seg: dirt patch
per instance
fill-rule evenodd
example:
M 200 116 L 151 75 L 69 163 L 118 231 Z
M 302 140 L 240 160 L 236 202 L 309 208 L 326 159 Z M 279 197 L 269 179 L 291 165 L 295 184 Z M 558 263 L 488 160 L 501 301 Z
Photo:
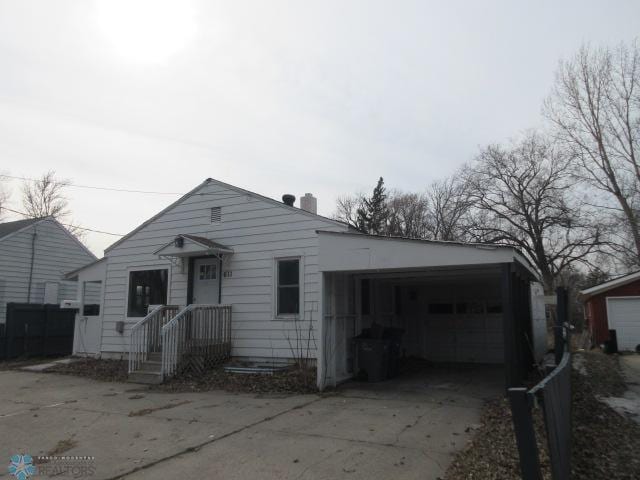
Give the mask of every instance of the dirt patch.
M 519 458 L 514 434 L 510 406 L 505 398 L 490 400 L 485 407 L 480 422 L 480 427 L 471 441 L 462 452 L 456 456 L 446 472 L 445 480 L 469 480 L 473 479 L 494 480 L 515 479 L 520 478 Z M 550 479 L 550 467 L 545 444 L 539 440 L 543 438 L 544 426 L 541 412 L 538 410 L 534 412 L 534 420 L 544 479 Z
M 640 478 L 640 458 L 637 454 L 640 449 L 640 426 L 628 418 L 617 413 L 597 398 L 604 396 L 621 395 L 626 389 L 616 357 L 597 352 L 578 353 L 580 369 L 587 374 L 572 368 L 572 479 L 578 480 L 599 478 L 617 480 Z M 519 460 L 509 405 L 505 399 L 495 399 L 487 404 L 482 417 L 481 426 L 474 438 L 463 451 L 458 454 L 447 471 L 445 480 L 480 479 L 520 479 Z M 550 479 L 550 466 L 546 451 L 541 409 L 533 409 L 544 479 Z
M 162 384 L 151 387 L 154 389 L 173 392 L 197 392 L 215 390 L 223 390 L 238 393 L 253 393 L 264 394 L 275 393 L 298 394 L 317 393 L 316 378 L 316 373 L 315 369 L 300 370 L 294 369 L 269 375 L 262 374 L 226 373 L 223 368 L 219 367 L 202 374 L 187 374 L 176 377 Z
M 221 366 L 201 374 L 186 373 L 173 378 L 162 384 L 147 387 L 154 390 L 173 392 L 199 392 L 215 390 L 222 390 L 235 393 L 278 394 L 298 394 L 317 393 L 316 369 L 293 369 L 271 375 L 231 373 L 225 372 Z M 88 358 L 77 360 L 68 364 L 58 364 L 44 371 L 48 373 L 55 373 L 73 375 L 109 382 L 126 382 L 128 378 L 128 365 L 126 361 L 97 359 Z
M 128 414 L 129 417 L 142 416 L 148 415 L 157 411 L 169 409 L 177 407 L 186 404 L 191 403 L 190 401 L 186 400 L 180 402 L 167 404 L 165 405 L 151 408 L 147 408 L 136 411 L 133 411 Z
M 622 396 L 626 388 L 619 366 L 617 355 L 609 356 L 598 352 L 582 353 L 586 361 L 587 376 L 574 372 L 572 380 L 573 396 L 573 456 L 572 463 L 574 479 L 596 478 L 619 479 L 640 479 L 640 426 L 630 419 L 618 413 L 597 398 L 607 396 Z
M 53 373 L 73 375 L 89 378 L 96 380 L 110 382 L 126 382 L 128 374 L 128 365 L 126 361 L 120 360 L 111 360 L 87 358 L 82 358 L 68 364 L 58 364 L 46 370 L 45 373 Z
M 607 355 L 598 350 L 586 352 L 580 352 L 573 355 L 574 364 L 577 360 L 578 365 L 584 365 L 586 372 L 586 384 L 594 395 L 603 396 L 619 396 L 623 395 L 627 388 L 620 366 L 618 355 Z
M 598 399 L 603 396 L 622 395 L 626 388 L 616 356 L 611 356 L 598 352 L 584 352 L 574 355 L 579 367 L 572 369 L 572 465 L 572 479 L 577 480 L 603 478 L 616 480 L 640 478 L 640 458 L 637 454 L 640 449 L 640 426 L 628 418 L 617 413 Z M 445 480 L 496 479 L 520 479 L 520 466 L 509 405 L 506 399 L 497 399 L 488 403 L 482 416 L 481 426 L 472 440 L 456 457 L 447 471 Z M 549 461 L 545 447 L 542 442 L 545 438 L 541 409 L 534 409 L 535 427 L 544 479 L 551 478 Z
M 55 456 L 60 455 L 68 451 L 77 446 L 77 442 L 72 438 L 67 438 L 69 439 L 60 440 L 53 449 L 47 452 L 47 456 Z

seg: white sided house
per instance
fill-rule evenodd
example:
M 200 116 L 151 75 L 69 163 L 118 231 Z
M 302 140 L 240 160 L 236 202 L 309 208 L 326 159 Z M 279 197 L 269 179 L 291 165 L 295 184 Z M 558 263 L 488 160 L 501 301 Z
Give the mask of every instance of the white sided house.
M 0 323 L 5 323 L 8 303 L 24 303 L 55 304 L 70 295 L 75 296 L 75 284 L 63 280 L 65 273 L 95 260 L 95 256 L 74 236 L 52 216 L 38 219 L 29 219 L 0 223 Z
M 519 385 L 533 360 L 530 342 L 538 328 L 545 328 L 544 319 L 532 317 L 530 285 L 537 277 L 525 259 L 512 247 L 435 242 L 365 235 L 345 224 L 316 214 L 316 200 L 309 193 L 301 198 L 301 208 L 296 208 L 292 196 L 283 196 L 283 203 L 209 178 L 199 186 L 108 248 L 103 259 L 69 274 L 83 283 L 78 292 L 86 292 L 91 308 L 81 316 L 86 323 L 84 343 L 96 345 L 82 351 L 129 360 L 130 373 L 137 381 L 160 381 L 191 367 L 202 369 L 230 358 L 268 366 L 311 358 L 317 367 L 319 388 L 335 384 L 354 376 L 354 354 L 351 339 L 373 324 L 403 328 L 402 353 L 435 361 L 505 364 L 506 384 Z M 88 297 L 99 288 L 101 292 L 100 306 Z

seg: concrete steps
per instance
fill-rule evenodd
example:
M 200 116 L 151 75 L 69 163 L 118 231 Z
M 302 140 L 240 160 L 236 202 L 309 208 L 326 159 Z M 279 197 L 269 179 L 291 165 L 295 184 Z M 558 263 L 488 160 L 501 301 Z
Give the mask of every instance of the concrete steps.
M 155 352 L 153 353 L 148 353 L 147 360 L 140 365 L 139 369 L 133 372 L 128 375 L 128 381 L 133 383 L 150 384 L 158 384 L 162 383 L 161 364 L 161 353 Z

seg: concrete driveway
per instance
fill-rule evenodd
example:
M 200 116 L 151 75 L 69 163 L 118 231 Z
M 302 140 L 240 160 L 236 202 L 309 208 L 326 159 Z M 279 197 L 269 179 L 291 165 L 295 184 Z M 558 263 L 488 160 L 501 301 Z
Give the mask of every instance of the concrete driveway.
M 477 425 L 484 398 L 501 393 L 502 377 L 499 371 L 488 369 L 434 371 L 382 384 L 347 384 L 332 395 L 251 395 L 216 392 L 175 394 L 149 391 L 131 384 L 104 383 L 68 376 L 11 371 L 0 371 L 0 457 L 8 463 L 11 455 L 24 452 L 34 457 L 41 455 L 92 456 L 95 471 L 85 471 L 84 478 L 108 479 L 125 477 L 134 479 L 219 478 L 224 479 L 341 478 L 358 479 L 437 478 L 444 473 L 454 453 L 465 445 Z M 41 466 L 41 472 L 54 474 L 55 460 Z M 3 466 L 0 478 L 10 477 Z M 66 470 L 58 478 L 65 478 Z

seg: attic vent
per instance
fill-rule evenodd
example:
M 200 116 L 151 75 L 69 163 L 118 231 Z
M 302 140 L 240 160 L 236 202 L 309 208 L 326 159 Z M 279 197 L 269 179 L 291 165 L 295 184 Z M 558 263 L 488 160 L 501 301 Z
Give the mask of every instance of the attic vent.
M 221 207 L 212 207 L 211 210 L 211 223 L 220 223 L 221 221 Z

